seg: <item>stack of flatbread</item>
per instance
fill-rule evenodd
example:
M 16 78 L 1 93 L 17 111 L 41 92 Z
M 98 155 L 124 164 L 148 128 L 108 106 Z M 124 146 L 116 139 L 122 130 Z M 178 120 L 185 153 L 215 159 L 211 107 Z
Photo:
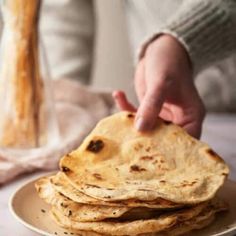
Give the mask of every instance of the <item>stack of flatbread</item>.
M 200 229 L 207 226 L 214 220 L 216 213 L 227 209 L 227 204 L 217 198 L 216 193 L 223 184 L 229 172 L 227 165 L 209 146 L 191 137 L 181 128 L 173 124 L 159 119 L 155 131 L 140 134 L 134 127 L 134 114 L 126 112 L 121 112 L 101 120 L 94 129 L 87 137 L 78 149 L 63 157 L 60 162 L 61 171 L 55 175 L 42 178 L 35 184 L 40 197 L 52 206 L 51 214 L 56 223 L 77 235 L 164 235 L 181 235 L 195 229 Z

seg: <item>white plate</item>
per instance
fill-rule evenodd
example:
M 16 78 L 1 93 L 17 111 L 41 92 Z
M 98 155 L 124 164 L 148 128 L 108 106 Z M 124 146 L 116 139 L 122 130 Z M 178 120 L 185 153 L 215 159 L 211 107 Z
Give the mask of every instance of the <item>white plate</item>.
M 14 217 L 21 223 L 31 230 L 43 235 L 48 236 L 56 235 L 61 236 L 67 236 L 72 235 L 69 231 L 62 228 L 58 226 L 53 222 L 48 213 L 50 208 L 49 205 L 39 198 L 34 186 L 35 180 L 24 185 L 17 190 L 14 194 L 10 200 L 9 205 L 11 211 Z M 212 225 L 202 230 L 191 232 L 190 236 L 212 236 L 233 235 L 236 231 L 236 183 L 232 181 L 228 180 L 220 191 L 219 196 L 227 202 L 229 203 L 230 210 L 225 213 L 221 213 L 217 218 Z

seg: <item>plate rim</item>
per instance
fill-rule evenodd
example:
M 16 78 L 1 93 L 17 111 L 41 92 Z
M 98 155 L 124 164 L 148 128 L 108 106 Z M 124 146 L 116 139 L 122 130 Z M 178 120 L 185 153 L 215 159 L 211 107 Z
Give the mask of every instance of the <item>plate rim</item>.
M 24 182 L 19 186 L 16 189 L 11 195 L 8 201 L 8 207 L 10 211 L 14 218 L 24 226 L 30 230 L 39 234 L 47 236 L 54 236 L 54 234 L 52 234 L 38 228 L 37 228 L 24 220 L 18 215 L 14 209 L 13 204 L 14 200 L 19 192 L 28 185 L 30 185 L 32 184 L 39 179 L 43 177 L 46 177 L 56 173 L 58 172 L 56 170 L 45 175 L 39 176 L 37 178 L 33 178 L 30 180 Z M 217 233 L 210 236 L 220 236 L 225 235 L 225 236 L 234 232 L 236 232 L 236 224 L 235 227 L 231 228 L 228 229 L 223 232 Z M 229 179 L 227 179 L 226 182 L 229 182 L 236 185 L 236 181 Z
M 8 202 L 8 207 L 11 214 L 15 219 L 28 229 L 41 235 L 49 236 L 53 236 L 53 234 L 47 232 L 38 228 L 37 228 L 24 220 L 18 215 L 14 209 L 13 204 L 14 200 L 19 192 L 28 185 L 30 185 L 37 181 L 39 179 L 43 177 L 49 176 L 56 173 L 56 171 L 54 171 L 44 175 L 46 174 L 42 174 L 42 175 L 24 182 L 19 186 L 15 189 L 15 191 L 11 194 L 9 199 Z

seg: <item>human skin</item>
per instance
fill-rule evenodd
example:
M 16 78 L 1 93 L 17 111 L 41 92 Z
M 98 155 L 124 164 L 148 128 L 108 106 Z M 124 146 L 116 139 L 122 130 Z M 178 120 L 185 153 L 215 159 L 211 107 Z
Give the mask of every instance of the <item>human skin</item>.
M 200 138 L 202 124 L 205 114 L 205 109 L 194 84 L 193 77 L 193 69 L 188 55 L 184 47 L 174 37 L 165 34 L 157 38 L 149 44 L 145 52 L 145 54 L 140 60 L 137 65 L 134 78 L 135 90 L 139 101 L 139 105 L 137 109 L 128 101 L 124 92 L 122 91 L 114 91 L 113 96 L 118 107 L 122 110 L 136 111 L 135 126 L 139 132 L 146 132 L 152 130 L 156 124 L 156 119 L 158 116 L 165 120 L 167 120 L 181 126 L 186 129 L 188 133 L 197 138 Z

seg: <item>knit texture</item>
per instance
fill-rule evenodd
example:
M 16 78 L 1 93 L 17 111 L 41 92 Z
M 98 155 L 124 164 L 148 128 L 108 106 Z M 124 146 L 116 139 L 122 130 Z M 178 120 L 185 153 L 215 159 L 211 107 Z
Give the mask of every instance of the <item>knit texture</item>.
M 236 5 L 236 1 L 230 0 L 214 0 L 210 1 L 197 0 L 193 1 L 187 1 L 181 6 L 179 11 L 172 17 L 168 23 L 162 26 L 159 30 L 157 29 L 156 33 L 147 39 L 144 43 L 141 49 L 140 56 L 143 56 L 148 45 L 161 34 L 165 33 L 169 34 L 178 39 L 178 40 L 186 49 L 190 57 L 195 73 L 212 64 L 227 57 L 232 54 L 232 52 L 236 50 L 236 29 L 235 25 Z

